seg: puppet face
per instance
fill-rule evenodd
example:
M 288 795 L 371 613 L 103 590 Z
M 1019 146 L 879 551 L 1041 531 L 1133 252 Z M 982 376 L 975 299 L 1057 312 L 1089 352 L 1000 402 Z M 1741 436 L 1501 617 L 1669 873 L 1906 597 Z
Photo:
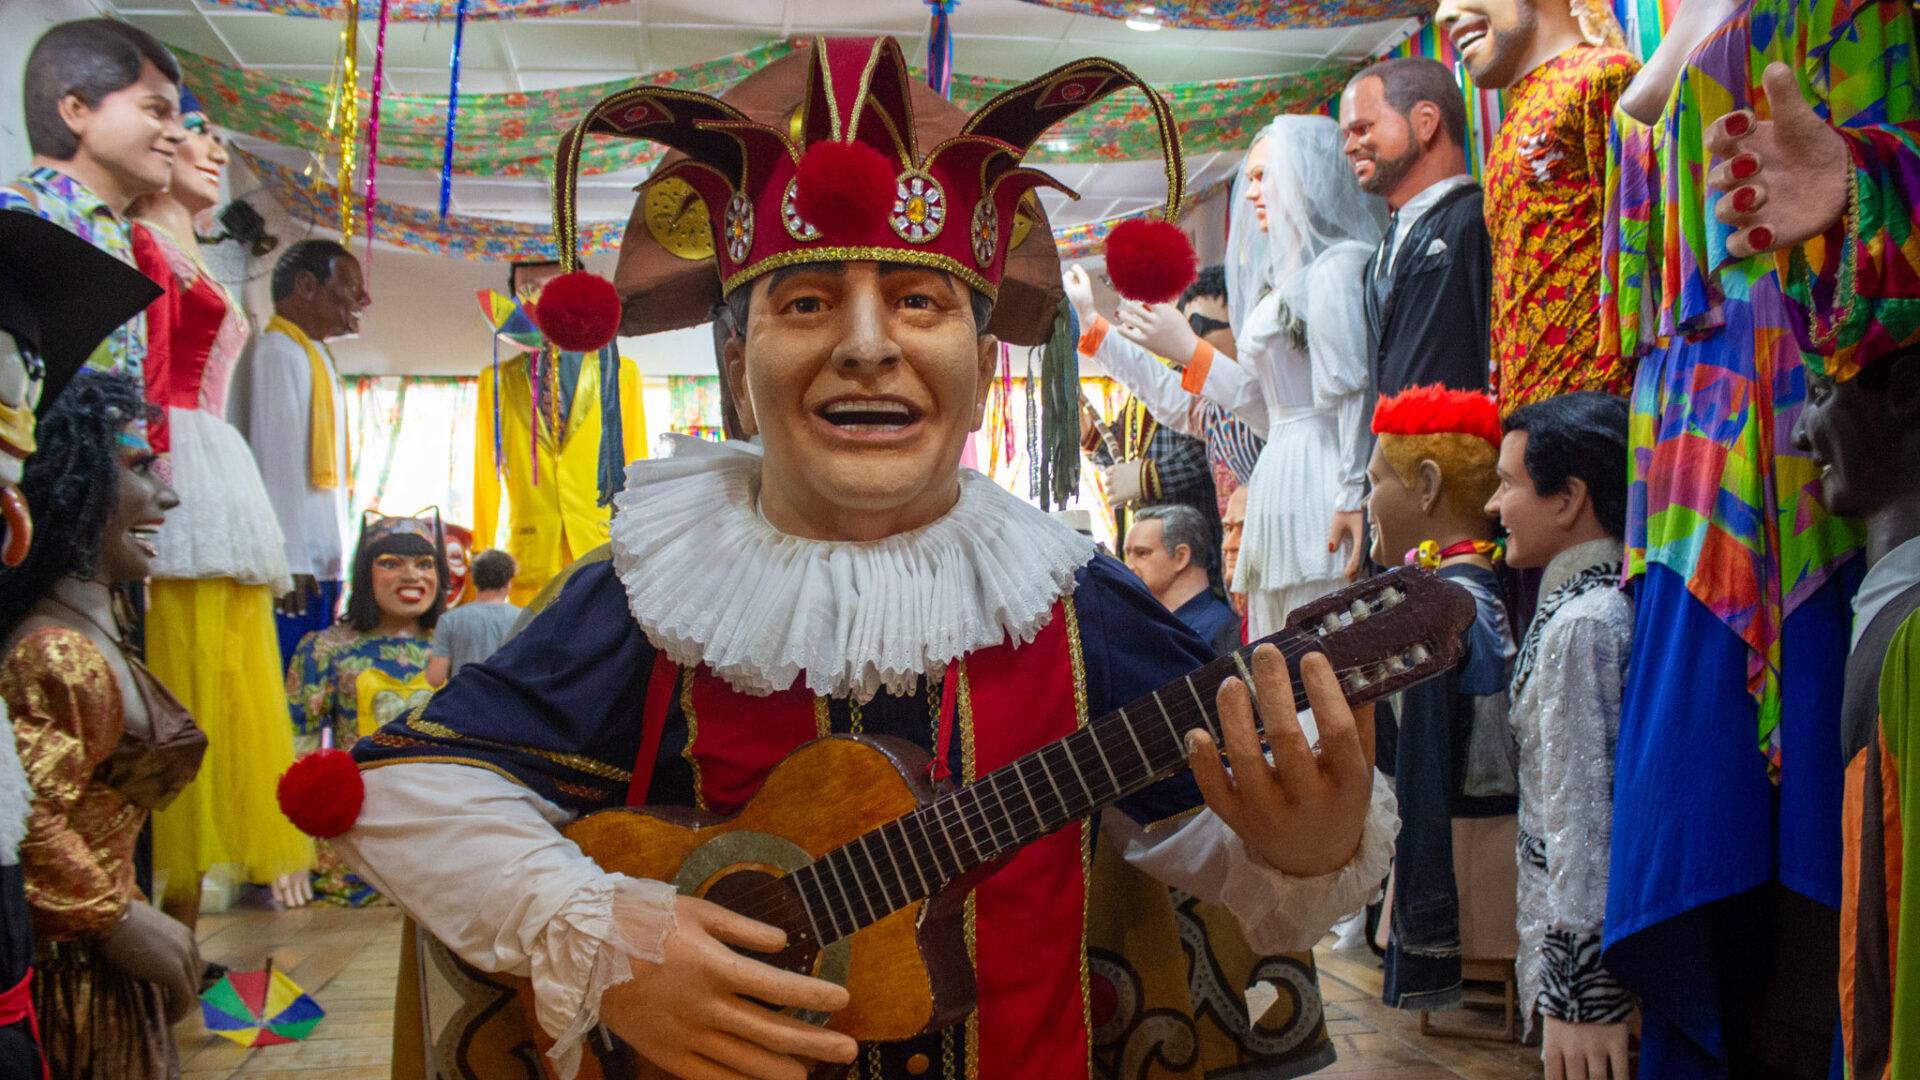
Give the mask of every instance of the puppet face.
M 219 200 L 221 179 L 229 157 L 223 141 L 210 128 L 205 114 L 196 112 L 185 115 L 182 122 L 188 134 L 174 156 L 168 193 L 191 213 L 198 213 L 215 205 Z
M 1368 467 L 1368 477 L 1371 489 L 1368 500 L 1368 515 L 1373 529 L 1369 557 L 1378 565 L 1389 567 L 1401 565 L 1406 554 L 1428 538 L 1430 519 L 1423 509 L 1419 492 L 1407 486 L 1389 463 L 1377 440 Z
M 1533 0 L 1441 0 L 1435 18 L 1466 65 L 1475 83 L 1483 89 L 1502 89 L 1512 85 L 1524 73 L 1520 69 L 1537 30 L 1538 14 Z
M 1386 98 L 1383 81 L 1376 77 L 1369 77 L 1349 86 L 1341 98 L 1339 119 L 1344 137 L 1344 150 L 1350 161 L 1360 188 L 1368 194 L 1386 197 L 1393 193 L 1421 158 L 1423 147 L 1414 136 L 1408 118 L 1393 108 Z
M 1164 521 L 1157 519 L 1137 520 L 1126 536 L 1123 552 L 1125 563 L 1142 581 L 1155 597 L 1164 597 L 1181 573 L 1192 563 L 1192 552 L 1179 553 L 1168 551 L 1164 543 Z
M 451 601 L 463 592 L 470 573 L 470 560 L 466 544 L 459 538 L 450 534 L 446 537 L 445 552 L 449 575 L 446 597 Z
M 30 513 L 23 495 L 18 490 L 25 459 L 34 447 L 35 422 L 34 409 L 39 399 L 45 370 L 39 359 L 22 350 L 13 334 L 0 332 L 0 563 L 17 566 L 26 556 L 32 535 Z
M 1807 374 L 1807 398 L 1792 432 L 1793 446 L 1810 456 L 1819 468 L 1824 503 L 1833 513 L 1857 517 L 1870 516 L 1911 482 L 1911 465 L 1886 451 L 1901 444 L 1896 420 L 1888 408 L 1885 395 L 1866 389 L 1859 376 L 1839 383 L 1809 370 Z
M 1542 496 L 1524 465 L 1528 436 L 1524 430 L 1506 433 L 1503 440 L 1497 466 L 1500 484 L 1487 504 L 1488 515 L 1497 517 L 1507 530 L 1506 561 L 1516 568 L 1544 567 L 1560 549 L 1563 532 L 1560 522 L 1571 514 L 1574 497 L 1571 492 Z
M 142 580 L 150 576 L 156 552 L 155 538 L 167 512 L 179 505 L 179 498 L 155 469 L 158 458 L 147 440 L 144 423 L 131 423 L 116 436 L 120 460 L 116 504 L 103 530 L 95 579 L 113 586 Z
M 296 281 L 296 289 L 318 299 L 312 307 L 320 324 L 317 328 L 305 328 L 313 337 L 323 340 L 355 335 L 359 332 L 361 312 L 372 303 L 366 290 L 362 269 L 357 259 L 350 255 L 341 255 L 334 264 L 332 273 L 326 284 L 319 283 L 303 272 Z
M 1222 518 L 1222 553 L 1223 559 L 1222 572 L 1224 580 L 1231 584 L 1236 568 L 1246 522 L 1248 490 L 1244 485 L 1235 490 L 1229 497 Z
M 62 103 L 62 114 L 80 142 L 76 155 L 110 174 L 128 197 L 160 192 L 167 188 L 173 176 L 173 166 L 179 145 L 187 136 L 178 116 L 179 90 L 151 61 L 144 61 L 139 80 L 101 98 L 97 105 L 89 106 L 71 94 Z
M 761 507 L 777 528 L 817 539 L 871 539 L 918 527 L 945 515 L 957 498 L 959 463 L 965 439 L 982 421 L 997 343 L 975 330 L 967 287 L 939 271 L 897 263 L 856 262 L 803 266 L 768 274 L 754 282 L 746 334 L 727 344 L 727 373 L 743 426 L 761 437 L 764 453 Z
M 1243 165 L 1244 197 L 1252 204 L 1257 221 L 1263 230 L 1269 227 L 1269 210 L 1266 204 L 1266 189 L 1264 181 L 1268 162 L 1269 141 L 1265 136 L 1256 140 L 1249 149 L 1247 157 Z
M 432 554 L 404 554 L 390 552 L 375 556 L 371 568 L 371 584 L 376 604 L 384 616 L 397 620 L 419 618 L 432 607 L 439 582 L 436 561 Z

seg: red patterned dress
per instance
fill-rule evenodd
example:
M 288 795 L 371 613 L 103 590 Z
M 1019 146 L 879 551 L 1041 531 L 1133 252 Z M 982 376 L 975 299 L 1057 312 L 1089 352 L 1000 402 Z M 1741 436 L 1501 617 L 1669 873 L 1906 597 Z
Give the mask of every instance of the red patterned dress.
M 1598 355 L 1600 275 L 1610 117 L 1616 102 L 1640 66 L 1630 53 L 1580 44 L 1528 73 L 1509 92 L 1509 105 L 1486 171 L 1486 219 L 1493 246 L 1491 345 L 1501 415 L 1528 403 L 1575 390 L 1601 390 L 1626 396 L 1632 387 L 1632 365 Z

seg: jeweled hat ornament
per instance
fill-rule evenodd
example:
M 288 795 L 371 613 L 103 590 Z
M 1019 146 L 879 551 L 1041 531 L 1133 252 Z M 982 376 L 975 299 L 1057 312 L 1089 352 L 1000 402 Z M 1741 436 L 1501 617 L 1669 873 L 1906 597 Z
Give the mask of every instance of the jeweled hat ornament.
M 684 183 L 705 209 L 722 296 L 779 267 L 812 262 L 891 261 L 940 268 L 991 298 L 998 295 L 1021 198 L 1042 186 L 1074 194 L 1044 173 L 1020 165 L 1029 148 L 1049 127 L 1113 93 L 1133 86 L 1145 95 L 1161 136 L 1167 186 L 1162 221 L 1131 223 L 1108 239 L 1108 273 L 1118 292 L 1142 302 L 1171 302 L 1194 278 L 1198 259 L 1177 221 L 1186 181 L 1171 109 L 1137 75 L 1115 62 L 1094 58 L 1075 61 L 994 97 L 967 120 L 960 133 L 922 151 L 914 120 L 912 78 L 897 42 L 886 38 L 817 38 L 810 49 L 807 88 L 793 125 L 758 123 L 724 100 L 691 91 L 645 86 L 621 91 L 600 102 L 562 139 L 556 158 L 554 221 L 559 258 L 569 273 L 547 284 L 532 315 L 551 339 L 586 352 L 612 338 L 621 324 L 621 299 L 610 283 L 579 271 L 575 195 L 582 154 L 590 135 L 605 134 L 656 141 L 686 155 L 663 165 L 647 183 L 651 189 L 672 179 Z

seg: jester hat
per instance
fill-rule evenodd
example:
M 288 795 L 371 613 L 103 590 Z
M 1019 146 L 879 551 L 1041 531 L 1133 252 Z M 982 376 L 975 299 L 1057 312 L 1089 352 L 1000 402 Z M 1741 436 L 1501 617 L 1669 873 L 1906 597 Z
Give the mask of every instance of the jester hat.
M 664 162 L 645 187 L 656 192 L 674 180 L 686 186 L 688 210 L 696 200 L 712 237 L 712 259 L 722 297 L 781 267 L 813 262 L 888 261 L 938 268 L 997 300 L 1025 195 L 1043 186 L 1074 194 L 1049 176 L 1020 164 L 1030 147 L 1051 125 L 1128 86 L 1142 90 L 1161 136 L 1167 184 L 1162 223 L 1128 231 L 1128 251 L 1109 250 L 1109 266 L 1152 266 L 1154 272 L 1114 280 L 1122 292 L 1143 300 L 1171 300 L 1192 279 L 1195 260 L 1190 243 L 1175 225 L 1186 181 L 1170 108 L 1137 75 L 1115 62 L 1094 58 L 1074 61 L 996 96 L 964 122 L 958 134 L 924 148 L 915 113 L 913 80 L 897 42 L 883 38 L 817 38 L 807 51 L 808 73 L 799 107 L 790 124 L 762 124 L 722 98 L 667 87 L 637 86 L 605 98 L 562 138 L 556 158 L 555 229 L 560 258 L 569 272 L 579 268 L 575 196 L 581 156 L 591 134 L 606 134 L 657 141 L 684 156 Z M 561 315 L 545 293 L 534 317 L 544 326 Z

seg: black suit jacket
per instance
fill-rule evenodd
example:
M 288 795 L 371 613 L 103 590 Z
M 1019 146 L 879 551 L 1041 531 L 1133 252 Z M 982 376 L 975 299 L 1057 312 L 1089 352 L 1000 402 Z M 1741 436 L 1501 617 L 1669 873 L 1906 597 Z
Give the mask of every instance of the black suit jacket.
M 1374 280 L 1386 246 L 1377 249 L 1366 270 L 1366 313 L 1372 346 L 1371 383 L 1375 395 L 1394 395 L 1414 385 L 1439 384 L 1464 391 L 1489 387 L 1490 242 L 1484 222 L 1482 187 L 1473 183 L 1451 191 L 1410 227 L 1386 289 Z

